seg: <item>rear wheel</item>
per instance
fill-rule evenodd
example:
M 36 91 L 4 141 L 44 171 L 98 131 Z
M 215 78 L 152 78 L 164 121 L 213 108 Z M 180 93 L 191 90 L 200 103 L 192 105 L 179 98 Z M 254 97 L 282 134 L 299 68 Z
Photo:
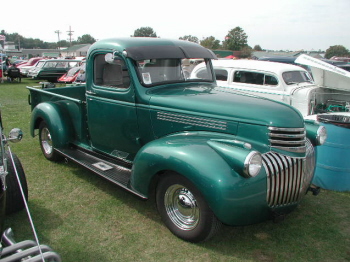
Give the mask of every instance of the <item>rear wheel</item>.
M 184 240 L 191 242 L 199 242 L 207 240 L 210 238 L 220 229 L 221 223 L 216 217 L 197 188 L 187 179 L 177 174 L 173 173 L 162 178 L 157 187 L 156 197 L 158 210 L 165 224 L 173 234 Z
M 7 161 L 7 168 L 8 174 L 6 178 L 6 183 L 7 187 L 6 194 L 6 214 L 10 214 L 22 210 L 25 206 L 24 200 L 28 202 L 28 190 L 26 178 L 22 165 L 18 157 L 14 153 L 12 155 L 14 162 L 15 168 L 14 168 L 11 158 L 9 153 L 6 153 Z M 16 175 L 15 169 L 16 168 L 17 172 L 22 188 L 24 195 L 24 199 L 21 192 Z
M 51 161 L 58 161 L 62 159 L 62 156 L 60 155 L 55 151 L 54 142 L 53 143 L 51 132 L 46 123 L 44 121 L 40 123 L 39 130 L 39 141 L 41 149 L 46 159 L 50 160 Z

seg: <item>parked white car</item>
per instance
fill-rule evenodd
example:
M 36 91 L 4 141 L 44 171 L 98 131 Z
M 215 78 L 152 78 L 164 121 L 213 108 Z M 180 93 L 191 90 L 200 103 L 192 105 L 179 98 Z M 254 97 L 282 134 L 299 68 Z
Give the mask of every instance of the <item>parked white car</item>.
M 32 73 L 37 71 L 37 69 L 42 67 L 44 64 L 46 60 L 44 59 L 42 60 L 40 60 L 36 62 L 33 66 L 25 66 L 21 68 L 20 67 L 21 74 L 27 77 L 32 77 Z
M 228 87 L 245 92 L 283 102 L 293 106 L 299 110 L 304 117 L 310 115 L 329 112 L 342 112 L 349 111 L 350 107 L 350 85 L 347 89 L 315 84 L 314 80 L 307 70 L 299 66 L 274 62 L 251 60 L 213 60 L 213 66 L 215 71 L 217 83 L 220 86 Z M 205 73 L 205 66 L 200 64 L 192 72 L 192 77 L 198 76 Z M 317 75 L 317 79 L 323 76 Z

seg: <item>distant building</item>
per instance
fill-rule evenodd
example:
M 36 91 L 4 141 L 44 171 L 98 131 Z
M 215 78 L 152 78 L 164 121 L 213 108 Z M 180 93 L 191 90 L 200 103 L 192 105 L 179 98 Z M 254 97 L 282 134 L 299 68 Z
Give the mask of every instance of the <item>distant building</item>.
M 289 51 L 255 51 L 253 52 L 252 53 L 252 59 L 259 59 L 263 57 L 279 57 L 283 56 L 284 57 L 297 57 L 301 54 L 306 54 L 313 57 L 318 58 L 324 58 L 324 52 L 306 51 L 293 51 L 295 52 Z
M 59 50 L 57 49 L 22 49 L 18 50 L 18 49 L 14 43 L 15 42 L 5 42 L 4 49 L 3 47 L 3 52 L 8 56 L 21 57 L 25 58 L 38 57 L 45 57 L 56 58 L 60 56 L 63 57 L 85 57 L 89 48 L 92 44 L 85 44 L 75 45 L 71 47 Z
M 78 44 L 80 45 L 75 45 L 67 48 L 60 51 L 62 57 L 85 57 L 89 48 L 92 45 L 90 44 Z
M 4 51 L 12 51 L 14 50 L 18 51 L 18 49 L 16 47 L 14 42 L 5 42 L 4 47 Z

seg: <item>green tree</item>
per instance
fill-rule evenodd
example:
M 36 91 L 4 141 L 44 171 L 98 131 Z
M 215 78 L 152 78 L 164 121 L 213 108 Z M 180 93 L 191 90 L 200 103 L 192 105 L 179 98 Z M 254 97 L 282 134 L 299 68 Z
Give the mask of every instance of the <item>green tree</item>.
M 253 50 L 252 49 L 251 47 L 247 46 L 246 46 L 241 49 L 240 58 L 250 58 Z
M 61 48 L 63 47 L 67 47 L 71 44 L 66 40 L 61 40 L 58 42 L 58 46 Z
M 77 42 L 77 43 L 82 44 L 92 44 L 96 42 L 96 39 L 92 37 L 92 36 L 88 34 L 85 34 L 80 37 L 78 37 Z
M 199 43 L 199 39 L 195 36 L 190 35 L 186 35 L 182 37 L 179 37 L 180 40 L 184 40 L 196 43 Z
M 223 48 L 229 50 L 239 51 L 242 50 L 243 47 L 247 46 L 247 39 L 248 37 L 244 31 L 241 27 L 235 27 L 234 29 L 230 30 L 226 36 L 224 41 L 223 42 Z
M 206 37 L 206 38 L 200 41 L 200 45 L 202 45 L 204 47 L 212 50 L 219 49 L 221 48 L 220 41 L 216 39 L 214 38 L 216 37 L 211 36 L 210 37 Z
M 342 57 L 346 56 L 344 57 L 350 56 L 350 54 L 349 50 L 344 47 L 345 46 L 339 45 L 333 45 L 335 46 L 331 46 L 327 49 L 325 54 L 325 58 L 329 59 L 334 56 L 338 56 Z
M 17 33 L 13 33 L 11 34 L 7 33 L 3 30 L 2 29 L 0 34 L 5 36 L 6 38 L 6 42 L 14 42 L 15 45 L 19 48 L 21 48 L 22 47 L 23 37 Z
M 37 48 L 42 49 L 55 49 L 59 47 L 66 47 L 71 46 L 69 42 L 65 40 L 61 40 L 57 43 L 58 42 L 45 42 L 39 39 L 27 38 L 26 38 L 21 35 L 17 33 L 8 33 L 4 30 L 0 30 L 0 35 L 5 35 L 6 39 L 6 41 L 13 42 L 20 48 L 29 49 Z M 91 44 L 97 41 L 96 40 L 96 39 L 91 36 L 92 35 L 86 34 L 80 37 L 79 36 L 77 41 L 72 41 L 72 45 L 79 44 Z
M 25 38 L 24 37 L 23 42 L 21 45 L 22 48 L 31 49 L 40 48 L 38 49 L 45 48 L 45 45 L 43 41 L 39 39 L 35 38 L 37 39 L 29 38 Z
M 260 45 L 255 45 L 253 49 L 256 51 L 262 51 L 262 47 L 261 49 Z
M 139 28 L 134 31 L 134 35 L 131 36 L 133 37 L 157 37 L 156 31 L 155 33 L 153 29 L 154 28 L 148 27 L 143 27 Z

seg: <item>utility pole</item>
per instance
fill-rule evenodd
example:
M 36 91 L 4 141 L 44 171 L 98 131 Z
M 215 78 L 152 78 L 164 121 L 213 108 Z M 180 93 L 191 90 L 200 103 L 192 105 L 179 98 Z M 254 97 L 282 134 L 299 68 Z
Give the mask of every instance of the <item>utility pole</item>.
M 18 49 L 20 52 L 21 46 L 20 37 L 18 35 Z
M 72 36 L 74 31 L 71 30 L 71 26 L 69 26 L 69 31 L 67 31 L 69 38 L 68 40 L 70 41 L 70 46 L 71 46 L 73 38 L 72 40 Z
M 55 32 L 58 36 L 58 48 L 60 51 L 60 33 L 62 33 L 58 30 L 55 31 Z

